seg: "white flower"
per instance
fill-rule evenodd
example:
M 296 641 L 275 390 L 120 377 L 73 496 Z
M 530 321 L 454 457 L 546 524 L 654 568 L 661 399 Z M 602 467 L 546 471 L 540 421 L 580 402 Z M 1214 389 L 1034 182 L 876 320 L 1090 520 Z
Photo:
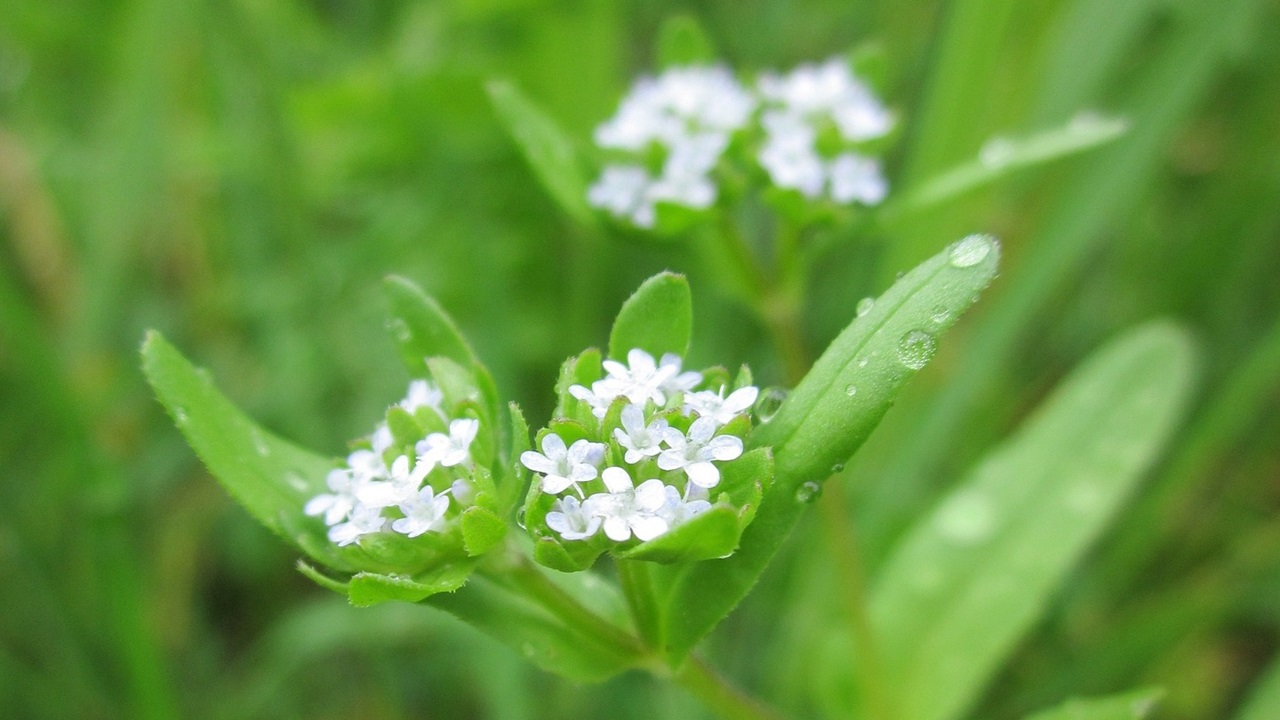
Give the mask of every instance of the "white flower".
M 642 152 L 650 143 L 670 144 L 685 136 L 702 131 L 716 131 L 727 134 L 745 126 L 757 102 L 726 68 L 719 66 L 688 66 L 669 69 L 656 78 L 647 77 L 639 79 L 621 102 L 617 114 L 596 129 L 595 140 L 600 147 Z
M 879 161 L 851 152 L 839 154 L 830 164 L 830 191 L 832 199 L 839 203 L 845 203 L 856 201 L 866 205 L 875 205 L 884 200 L 888 191 L 887 183 L 881 173 Z
M 685 413 L 696 413 L 702 418 L 711 418 L 719 427 L 727 424 L 736 416 L 745 412 L 756 402 L 759 391 L 755 386 L 746 386 L 731 393 L 728 397 L 724 396 L 724 386 L 719 392 L 705 391 L 685 395 L 684 409 Z
M 606 395 L 597 395 L 593 390 L 581 385 L 574 385 L 569 387 L 569 393 L 577 399 L 588 404 L 592 409 L 593 415 L 598 418 L 604 418 L 616 394 L 612 395 L 608 394 L 610 386 L 601 386 L 602 391 L 606 391 Z M 601 383 L 593 383 L 593 388 Z
M 391 447 L 394 442 L 394 438 L 388 425 L 385 422 L 379 423 L 371 437 L 371 444 L 373 453 L 377 456 L 379 464 L 384 452 Z
M 660 445 L 662 434 L 667 428 L 668 424 L 665 418 L 658 417 L 646 427 L 643 406 L 631 404 L 624 407 L 621 413 L 621 420 L 623 427 L 614 429 L 614 436 L 618 443 L 626 448 L 625 461 L 630 464 L 638 463 L 644 458 L 658 455 L 661 451 Z
M 381 450 L 367 450 L 361 449 L 354 451 L 348 455 L 347 462 L 349 468 L 353 475 L 353 479 L 357 484 L 387 478 L 388 470 L 384 462 Z M 376 432 L 374 438 L 378 439 Z
M 461 503 L 465 505 L 470 504 L 474 497 L 474 488 L 472 484 L 466 480 L 462 479 L 455 479 L 452 483 L 448 491 Z
M 543 493 L 558 494 L 571 486 L 576 487 L 580 483 L 597 478 L 599 464 L 604 460 L 605 445 L 581 439 L 568 448 L 562 439 L 554 433 L 549 433 L 542 439 L 542 453 L 526 450 L 521 456 L 521 463 L 534 472 L 544 474 L 540 484 Z
M 331 527 L 328 532 L 328 538 L 340 546 L 345 546 L 355 542 L 360 536 L 381 531 L 387 519 L 382 517 L 380 508 L 362 506 L 355 509 L 347 522 Z
M 393 462 L 388 480 L 363 483 L 356 491 L 356 497 L 362 506 L 381 508 L 393 506 L 405 501 L 417 492 L 426 476 L 435 466 L 429 461 L 424 462 L 421 458 L 410 468 L 409 456 L 401 455 Z
M 547 513 L 545 520 L 548 527 L 557 532 L 566 540 L 573 540 L 584 539 L 595 534 L 602 524 L 602 517 L 587 514 L 577 498 L 571 495 L 560 499 L 553 505 L 553 510 Z
M 704 499 L 695 499 L 687 500 L 681 497 L 679 490 L 673 486 L 667 485 L 665 489 L 665 500 L 663 505 L 656 513 L 668 522 L 669 527 L 674 528 L 711 508 L 711 503 Z M 690 488 L 699 487 L 690 484 Z
M 442 433 L 433 433 L 417 443 L 416 448 L 421 459 L 428 458 L 446 468 L 470 462 L 469 448 L 479 429 L 479 421 L 475 419 L 463 418 L 454 420 L 450 423 L 448 436 Z
M 637 165 L 609 165 L 604 168 L 600 177 L 588 190 L 587 200 L 591 206 L 607 210 L 616 217 L 627 219 L 634 225 L 644 228 L 652 228 L 656 220 L 656 209 L 650 194 L 654 179 L 644 167 Z
M 435 495 L 433 488 L 428 485 L 404 502 L 399 504 L 399 508 L 405 516 L 392 522 L 392 529 L 409 537 L 416 537 L 430 530 L 441 531 L 445 513 L 449 507 L 450 499 L 447 492 Z
M 796 190 L 808 198 L 815 198 L 821 195 L 826 181 L 826 168 L 816 149 L 816 133 L 801 117 L 792 113 L 777 111 L 768 111 L 762 117 L 762 123 L 766 130 L 766 139 L 759 155 L 759 160 L 775 185 L 782 188 Z
M 633 535 L 644 542 L 664 534 L 668 528 L 667 521 L 657 515 L 657 511 L 665 504 L 666 496 L 663 483 L 655 478 L 646 481 L 636 488 L 629 474 L 621 467 L 609 467 L 604 470 L 601 476 L 609 492 L 592 495 L 584 504 L 588 514 L 602 518 L 604 531 L 607 537 L 616 542 L 625 542 Z
M 856 78 L 845 61 L 839 58 L 834 58 L 821 65 L 806 64 L 798 67 L 784 77 L 768 72 L 760 78 L 758 85 L 760 92 L 766 100 L 791 112 L 814 119 L 830 118 L 846 140 L 857 142 L 880 137 L 888 133 L 893 124 L 893 118 L 865 84 Z
M 421 407 L 430 407 L 438 413 L 442 413 L 443 392 L 429 381 L 420 379 L 411 381 L 405 398 L 397 404 L 411 414 Z
M 664 372 L 666 378 L 658 387 L 667 394 L 672 394 L 687 392 L 702 382 L 702 373 L 694 371 L 681 372 L 682 364 L 681 357 L 673 353 L 665 353 L 659 361 L 659 371 Z
M 714 436 L 718 424 L 711 417 L 699 417 L 691 426 L 687 437 L 676 428 L 668 428 L 663 435 L 663 440 L 669 447 L 658 456 L 658 466 L 664 470 L 684 470 L 690 482 L 704 488 L 714 487 L 720 482 L 720 473 L 712 461 L 728 461 L 738 458 L 743 452 L 742 439 L 731 435 Z
M 333 493 L 317 495 L 307 502 L 304 508 L 304 513 L 309 516 L 324 515 L 325 524 L 331 526 L 343 521 L 357 505 L 356 493 L 358 488 L 355 474 L 348 468 L 338 468 L 329 472 L 326 478 L 326 484 Z
M 650 354 L 636 347 L 627 353 L 627 366 L 613 360 L 603 360 L 603 366 L 609 376 L 593 385 L 592 390 L 599 396 L 625 396 L 633 403 L 643 403 L 650 400 L 661 406 L 667 401 L 661 386 L 679 369 L 669 364 L 659 367 Z

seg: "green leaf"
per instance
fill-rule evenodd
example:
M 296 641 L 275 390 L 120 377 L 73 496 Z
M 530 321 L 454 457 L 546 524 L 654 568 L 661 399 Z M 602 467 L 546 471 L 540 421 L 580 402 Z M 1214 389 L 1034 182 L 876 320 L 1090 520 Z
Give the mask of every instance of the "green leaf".
M 737 544 L 741 531 L 741 522 L 737 509 L 722 505 L 716 505 L 702 513 L 696 518 L 652 540 L 640 544 L 628 550 L 616 553 L 618 557 L 634 560 L 642 560 L 667 564 L 711 559 L 723 556 L 733 551 Z
M 668 272 L 664 272 L 647 279 L 623 305 L 615 321 L 610 335 L 609 356 L 622 362 L 631 349 L 639 348 L 658 358 L 665 353 L 674 353 L 683 357 L 689 346 L 692 329 L 692 299 L 688 283 L 684 276 Z
M 328 539 L 323 523 L 302 513 L 307 500 L 328 490 L 324 481 L 334 462 L 293 445 L 257 426 L 216 389 L 205 373 L 198 370 L 156 332 L 149 332 L 141 348 L 142 367 L 149 383 L 193 449 L 226 490 L 260 523 L 317 561 L 335 569 L 349 571 L 356 569 Z
M 1250 690 L 1247 697 L 1240 710 L 1235 716 L 1235 720 L 1272 720 L 1280 715 L 1280 658 L 1276 658 L 1265 670 Z
M 1181 329 L 1166 323 L 1153 323 L 1130 332 L 1093 355 L 1067 378 L 1016 433 L 975 468 L 938 507 L 908 534 L 889 560 L 871 595 L 871 613 L 887 672 L 895 680 L 906 720 L 946 720 L 960 715 L 1043 610 L 1053 590 L 1125 502 L 1163 446 L 1181 415 L 1195 376 L 1193 344 Z
M 504 537 L 507 529 L 506 522 L 491 510 L 485 507 L 473 506 L 462 512 L 461 519 L 461 527 L 466 551 L 469 555 L 477 556 L 489 551 L 499 544 Z
M 1101 698 L 1075 699 L 1069 700 L 1058 706 L 1027 717 L 1026 720 L 1142 720 L 1147 717 L 1163 695 L 1163 691 L 1156 689 L 1147 689 Z
M 660 66 L 664 68 L 693 65 L 704 65 L 713 63 L 718 59 L 715 47 L 695 18 L 689 15 L 674 15 L 664 23 L 659 34 L 657 46 L 657 57 Z
M 384 280 L 384 291 L 389 302 L 391 319 L 389 326 L 406 367 L 414 377 L 423 377 L 426 370 L 425 362 L 428 357 L 445 357 L 465 367 L 478 366 L 479 362 L 455 324 L 435 300 L 407 278 L 391 276 Z
M 498 115 L 545 189 L 567 214 L 580 224 L 590 228 L 597 224 L 596 216 L 586 202 L 587 181 L 568 135 L 544 112 L 510 82 L 495 80 L 488 83 L 487 88 L 490 99 Z
M 456 591 L 464 585 L 475 563 L 471 561 L 463 561 L 440 566 L 414 577 L 409 577 L 366 572 L 360 572 L 353 576 L 348 585 L 348 595 L 352 606 L 365 607 L 388 601 L 418 602 L 436 594 Z
M 949 327 L 994 277 L 1000 249 L 992 239 L 977 241 L 961 241 L 913 270 L 892 286 L 863 317 L 857 318 L 841 333 L 787 399 L 772 420 L 757 427 L 748 440 L 753 447 L 772 447 L 775 473 L 752 523 L 744 531 L 737 550 L 731 557 L 688 565 L 677 569 L 659 568 L 656 573 L 668 589 L 670 606 L 681 610 L 670 614 L 667 637 L 671 659 L 678 662 L 742 599 L 759 577 L 813 496 L 803 491 L 805 483 L 823 480 L 858 448 L 882 418 L 915 369 L 902 364 L 899 348 L 907 334 L 920 329 L 935 337 Z M 921 348 L 909 343 L 904 352 L 911 365 L 919 365 Z
M 1129 124 L 1123 119 L 1081 115 L 1062 126 L 1020 138 L 993 137 L 984 145 L 977 158 L 936 175 L 915 188 L 906 192 L 903 200 L 885 209 L 886 213 L 914 211 L 942 203 L 1008 176 L 1014 172 L 1092 149 L 1117 139 L 1127 131 Z

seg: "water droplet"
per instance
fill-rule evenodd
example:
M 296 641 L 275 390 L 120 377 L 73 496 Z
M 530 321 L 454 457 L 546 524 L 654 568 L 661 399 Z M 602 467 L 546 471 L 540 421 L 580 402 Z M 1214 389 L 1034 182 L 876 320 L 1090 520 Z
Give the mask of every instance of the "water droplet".
M 859 368 L 865 368 L 869 361 L 867 357 L 863 357 L 857 360 L 857 364 Z
M 952 316 L 951 311 L 943 307 L 940 306 L 935 308 L 931 318 L 932 322 L 939 325 L 946 323 Z
M 174 408 L 175 421 L 179 424 L 185 424 L 190 421 L 188 414 L 185 408 L 181 407 Z
M 411 339 L 412 334 L 408 326 L 403 320 L 397 319 L 388 320 L 386 326 L 396 340 L 400 342 L 407 342 Z
M 814 482 L 805 482 L 796 490 L 795 498 L 798 503 L 807 504 L 811 503 L 821 495 L 822 489 L 818 483 Z
M 981 164 L 989 168 L 998 169 L 1007 165 L 1014 157 L 1016 153 L 1016 146 L 1012 140 L 996 135 L 985 142 L 979 152 L 979 160 Z
M 270 454 L 270 448 L 265 438 L 259 429 L 255 428 L 251 431 L 252 441 L 259 456 L 266 457 Z
M 845 465 L 841 463 L 836 463 L 838 464 L 833 465 L 831 469 L 831 474 L 834 475 L 841 473 L 844 469 Z
M 989 253 L 995 241 L 990 235 L 972 234 L 953 244 L 949 253 L 949 261 L 951 265 L 960 268 L 970 267 L 982 261 Z
M 870 297 L 865 297 L 858 302 L 856 306 L 856 317 L 860 318 L 865 316 L 874 308 L 875 300 Z
M 300 492 L 304 492 L 308 490 L 308 484 L 303 476 L 295 472 L 290 472 L 285 477 L 285 482 L 294 489 Z
M 536 649 L 532 643 L 527 642 L 522 644 L 521 649 L 522 654 L 527 658 L 533 658 L 536 654 Z
M 855 385 L 851 384 L 846 386 L 845 391 L 846 396 L 850 397 L 854 397 L 857 393 L 857 388 Z
M 517 525 L 522 529 L 527 529 L 526 522 L 526 509 L 522 507 L 517 511 L 516 521 Z
M 995 530 L 996 518 L 996 511 L 990 500 L 977 492 L 967 491 L 956 495 L 946 502 L 934 520 L 938 532 L 944 537 L 962 544 L 976 544 L 989 538 Z
M 932 358 L 936 352 L 937 342 L 934 336 L 921 330 L 914 330 L 905 334 L 901 339 L 898 346 L 898 360 L 909 369 L 918 370 L 924 367 Z
M 755 415 L 760 422 L 766 423 L 773 419 L 784 402 L 788 394 L 788 390 L 778 387 L 770 387 L 762 391 L 754 407 Z

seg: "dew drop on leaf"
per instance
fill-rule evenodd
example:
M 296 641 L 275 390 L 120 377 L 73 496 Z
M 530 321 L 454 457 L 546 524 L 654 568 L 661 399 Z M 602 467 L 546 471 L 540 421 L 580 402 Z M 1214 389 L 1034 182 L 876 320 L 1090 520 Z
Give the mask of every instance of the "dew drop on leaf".
M 948 255 L 950 264 L 959 268 L 966 268 L 978 264 L 988 255 L 994 243 L 994 239 L 987 235 L 979 234 L 972 234 L 957 242 L 952 246 Z
M 875 304 L 875 300 L 870 297 L 865 297 L 858 302 L 855 309 L 856 317 L 861 318 L 868 314 L 873 308 Z
M 857 364 L 859 368 L 865 368 L 869 362 L 867 357 L 863 357 L 857 360 Z
M 762 391 L 754 407 L 755 414 L 760 422 L 767 423 L 775 416 L 788 395 L 788 391 L 782 388 L 770 387 Z
M 270 448 L 267 443 L 260 430 L 254 428 L 251 432 L 252 439 L 255 449 L 259 456 L 266 457 L 270 454 Z
M 811 503 L 821 495 L 822 488 L 818 483 L 810 481 L 802 484 L 796 491 L 795 498 L 798 503 L 805 504 Z
M 937 343 L 936 338 L 929 333 L 919 330 L 914 330 L 905 334 L 901 339 L 898 345 L 898 359 L 905 366 L 913 370 L 918 370 L 924 367 L 933 357 L 936 351 Z
M 838 474 L 843 471 L 845 466 L 841 463 L 836 463 L 838 464 L 833 465 L 831 469 L 831 474 L 833 475 Z
M 994 533 L 996 521 L 996 510 L 988 498 L 976 492 L 968 491 L 954 496 L 941 508 L 935 519 L 936 528 L 943 537 L 961 544 L 974 544 L 986 540 Z
M 952 313 L 944 307 L 936 307 L 931 317 L 933 323 L 940 325 L 945 323 L 952 318 Z
M 516 522 L 518 526 L 522 529 L 527 529 L 526 524 L 526 511 L 523 507 L 519 509 L 516 518 Z
M 396 319 L 387 321 L 387 328 L 399 342 L 408 342 L 412 337 L 411 332 L 407 324 L 403 320 Z
M 527 658 L 533 658 L 536 654 L 536 649 L 532 643 L 527 642 L 522 644 L 521 649 L 522 654 Z
M 845 391 L 846 396 L 850 397 L 854 397 L 857 393 L 857 388 L 854 384 L 850 384 L 846 386 Z
M 175 421 L 179 424 L 185 424 L 190 420 L 187 411 L 182 407 L 178 407 L 174 409 Z

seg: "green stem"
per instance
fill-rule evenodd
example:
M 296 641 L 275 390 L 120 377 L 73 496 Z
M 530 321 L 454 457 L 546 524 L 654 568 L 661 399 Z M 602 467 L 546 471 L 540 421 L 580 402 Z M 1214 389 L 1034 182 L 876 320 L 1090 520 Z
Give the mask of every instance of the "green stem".
M 865 703 L 868 717 L 874 720 L 891 720 L 897 716 L 896 707 L 890 691 L 869 612 L 869 598 L 856 535 L 847 511 L 847 502 L 838 476 L 827 483 L 820 506 L 824 528 L 834 554 L 836 574 L 853 635 L 856 657 L 855 670 Z
M 661 630 L 661 620 L 652 580 L 649 564 L 642 561 L 618 559 L 616 564 L 619 580 L 633 619 L 645 643 L 654 650 L 661 652 L 664 648 Z
M 719 716 L 728 720 L 780 720 L 781 716 L 751 696 L 746 694 L 696 656 L 691 656 L 684 665 L 672 678 L 677 684 L 696 697 Z

